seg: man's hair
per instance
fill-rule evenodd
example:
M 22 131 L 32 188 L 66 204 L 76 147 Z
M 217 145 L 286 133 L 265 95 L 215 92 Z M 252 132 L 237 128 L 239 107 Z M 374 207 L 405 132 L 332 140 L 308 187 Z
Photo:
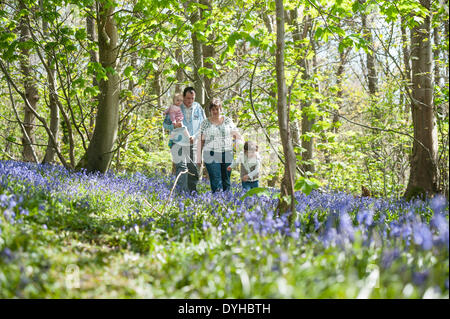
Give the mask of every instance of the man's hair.
M 212 100 L 209 106 L 209 110 L 210 110 L 214 107 L 216 107 L 221 108 L 222 106 L 222 104 L 220 100 L 216 98 Z
M 247 152 L 250 150 L 253 151 L 258 151 L 258 145 L 254 142 L 250 141 L 246 141 L 244 145 L 244 151 Z
M 196 92 L 194 88 L 195 87 L 186 87 L 183 92 L 183 97 L 185 97 L 188 92 L 190 93 L 194 93 Z

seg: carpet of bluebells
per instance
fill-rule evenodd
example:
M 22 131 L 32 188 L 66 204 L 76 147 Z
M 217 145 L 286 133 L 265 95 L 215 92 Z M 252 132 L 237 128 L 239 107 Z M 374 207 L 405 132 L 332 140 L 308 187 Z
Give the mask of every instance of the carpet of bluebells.
M 157 173 L 87 174 L 83 172 L 71 172 L 59 166 L 44 165 L 0 160 L 0 298 L 393 298 L 449 298 L 449 225 L 448 202 L 442 195 L 425 201 L 418 200 L 407 202 L 397 199 L 358 198 L 345 193 L 314 191 L 308 196 L 301 193 L 296 194 L 298 219 L 290 228 L 287 215 L 278 216 L 276 209 L 278 201 L 276 191 L 245 197 L 238 184 L 233 186 L 231 191 L 212 194 L 206 181 L 199 183 L 199 193 L 192 195 L 175 194 L 169 199 L 174 178 Z

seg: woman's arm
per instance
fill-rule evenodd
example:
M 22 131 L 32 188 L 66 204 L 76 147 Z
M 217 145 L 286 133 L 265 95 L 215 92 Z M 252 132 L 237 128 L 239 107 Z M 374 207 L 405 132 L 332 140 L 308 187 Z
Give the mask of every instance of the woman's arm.
M 242 137 L 236 127 L 236 130 L 232 131 L 232 134 L 233 138 L 241 142 L 242 142 Z
M 230 118 L 231 122 L 231 134 L 234 141 L 235 139 L 236 145 L 235 143 L 236 151 L 240 151 L 239 150 L 243 144 L 243 140 L 240 134 L 238 129 L 235 125 L 233 121 Z
M 229 165 L 230 169 L 234 169 L 237 166 L 242 162 L 242 154 L 239 154 L 236 160 L 233 160 L 230 166 Z

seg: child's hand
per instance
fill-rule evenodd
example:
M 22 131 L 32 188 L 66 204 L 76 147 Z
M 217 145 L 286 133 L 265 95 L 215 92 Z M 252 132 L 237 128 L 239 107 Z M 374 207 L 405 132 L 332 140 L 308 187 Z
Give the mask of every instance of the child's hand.
M 242 178 L 242 179 L 244 182 L 248 181 L 249 178 L 248 175 L 244 175 Z
M 189 139 L 190 143 L 193 144 L 194 140 L 192 136 L 190 136 Z
M 232 170 L 231 166 L 228 166 L 227 169 L 227 171 L 231 171 Z

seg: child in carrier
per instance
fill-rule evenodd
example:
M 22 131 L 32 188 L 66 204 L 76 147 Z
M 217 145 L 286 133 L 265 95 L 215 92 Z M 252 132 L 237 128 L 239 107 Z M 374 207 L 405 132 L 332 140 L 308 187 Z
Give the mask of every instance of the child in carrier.
M 260 158 L 258 152 L 258 145 L 251 141 L 246 141 L 244 145 L 244 152 L 240 153 L 238 157 L 227 169 L 229 171 L 234 168 L 240 164 L 241 174 L 242 188 L 246 191 L 259 186 L 259 182 Z
M 181 123 L 181 127 L 175 128 L 172 131 L 169 137 L 175 143 L 185 144 L 189 144 L 189 142 L 192 138 L 183 123 L 184 116 L 180 107 L 183 101 L 182 93 L 177 93 L 179 94 L 175 94 L 173 101 L 173 105 L 168 108 L 164 111 L 164 115 L 169 114 L 170 119 L 173 125 L 178 124 L 176 123 Z

